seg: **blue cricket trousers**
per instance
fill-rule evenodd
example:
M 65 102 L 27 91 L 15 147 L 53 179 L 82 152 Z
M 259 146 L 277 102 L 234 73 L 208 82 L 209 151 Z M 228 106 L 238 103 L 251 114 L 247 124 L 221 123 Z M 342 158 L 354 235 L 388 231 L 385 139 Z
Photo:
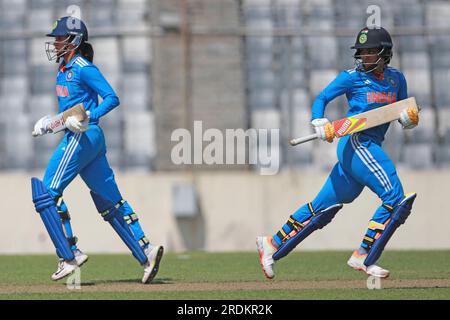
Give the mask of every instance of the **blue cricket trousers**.
M 404 193 L 403 188 L 396 171 L 393 163 L 382 149 L 380 144 L 373 141 L 368 137 L 360 133 L 357 133 L 352 135 L 343 137 L 339 140 L 337 151 L 338 162 L 334 167 L 324 185 L 316 197 L 310 204 L 306 204 L 299 208 L 292 216 L 298 221 L 303 222 L 311 218 L 311 212 L 309 207 L 311 204 L 313 212 L 317 212 L 339 203 L 350 203 L 359 196 L 365 186 L 369 187 L 381 200 L 382 204 L 376 211 L 371 220 L 383 225 L 390 217 L 390 212 L 386 207 L 394 207 L 400 203 L 404 197 Z M 368 229 L 368 235 L 373 236 L 376 232 Z M 281 243 L 280 239 L 275 235 L 273 237 Z M 366 248 L 368 246 L 363 242 L 361 246 Z
M 114 204 L 118 203 L 122 198 L 114 178 L 114 174 L 106 158 L 106 147 L 103 131 L 97 124 L 90 124 L 89 128 L 86 132 L 77 134 L 67 130 L 65 135 L 50 159 L 43 181 L 45 185 L 53 197 L 57 198 L 61 197 L 65 189 L 75 177 L 79 174 L 90 190 L 91 190 Z M 130 225 L 136 240 L 141 239 L 145 235 L 137 221 Z M 122 215 L 129 215 L 134 211 L 126 201 L 122 207 Z M 69 237 L 71 237 L 71 229 L 70 224 L 67 220 L 64 224 Z M 61 209 L 67 211 L 64 202 Z

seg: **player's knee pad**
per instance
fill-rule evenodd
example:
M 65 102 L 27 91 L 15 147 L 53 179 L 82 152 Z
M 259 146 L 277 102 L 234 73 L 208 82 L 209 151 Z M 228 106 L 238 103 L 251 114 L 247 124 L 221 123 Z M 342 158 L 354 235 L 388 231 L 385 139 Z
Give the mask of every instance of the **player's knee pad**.
M 131 251 L 134 257 L 142 264 L 147 263 L 147 257 L 142 247 L 147 244 L 148 244 L 148 240 L 144 237 L 138 241 L 135 240 L 133 234 L 128 225 L 128 224 L 132 222 L 134 218 L 132 217 L 125 218 L 119 210 L 122 205 L 123 205 L 123 201 L 121 201 L 115 205 L 110 202 L 99 195 L 91 191 L 91 195 L 95 205 L 98 211 L 102 216 L 105 221 L 108 221 L 116 232 Z
M 43 183 L 43 182 L 36 178 L 31 178 L 32 190 L 32 197 L 36 210 L 40 215 L 56 249 L 58 256 L 65 260 L 70 261 L 74 259 L 74 255 L 70 247 L 70 245 L 65 235 L 62 227 L 60 218 L 58 214 L 56 204 L 54 200 Z
M 322 228 L 328 224 L 333 219 L 336 214 L 343 206 L 342 204 L 337 204 L 327 208 L 316 213 L 312 213 L 312 218 L 308 222 L 302 223 L 297 221 L 294 223 L 296 226 L 294 234 L 286 235 L 285 241 L 278 249 L 273 255 L 273 260 L 278 260 L 286 255 L 291 251 L 302 241 L 314 231 Z
M 387 243 L 395 231 L 400 225 L 404 224 L 410 213 L 412 208 L 413 203 L 417 195 L 415 192 L 406 196 L 396 207 L 392 209 L 391 217 L 386 224 L 380 236 L 374 241 L 366 258 L 364 263 L 367 266 L 374 265 L 381 255 Z

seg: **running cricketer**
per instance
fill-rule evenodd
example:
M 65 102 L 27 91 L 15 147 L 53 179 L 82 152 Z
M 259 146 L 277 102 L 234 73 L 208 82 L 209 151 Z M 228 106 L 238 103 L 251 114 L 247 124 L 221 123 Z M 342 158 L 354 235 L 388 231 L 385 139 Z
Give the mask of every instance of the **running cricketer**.
M 350 203 L 357 198 L 365 187 L 369 188 L 381 199 L 381 204 L 372 216 L 365 235 L 358 249 L 354 251 L 347 263 L 353 269 L 364 271 L 369 275 L 384 278 L 389 276 L 389 271 L 376 264 L 388 241 L 397 228 L 404 223 L 410 213 L 416 194 L 405 194 L 393 163 L 381 147 L 390 123 L 386 123 L 354 134 L 343 137 L 339 140 L 337 150 L 338 160 L 321 190 L 312 202 L 305 204 L 290 216 L 287 222 L 272 236 L 257 237 L 257 243 L 262 269 L 266 277 L 270 279 L 274 278 L 274 263 L 294 249 L 298 244 L 314 231 L 322 228 L 329 223 L 344 204 Z M 323 90 L 315 100 L 312 107 L 312 125 L 321 140 L 333 142 L 334 134 L 328 125 L 330 121 L 324 117 L 325 106 L 339 95 L 346 95 L 349 107 L 347 117 L 370 110 L 407 98 L 407 84 L 404 76 L 400 71 L 388 66 L 392 57 L 393 44 L 389 33 L 383 28 L 366 28 L 359 32 L 354 46 L 356 67 L 342 72 Z M 399 121 L 405 130 L 413 128 L 419 123 L 418 110 L 408 108 L 401 113 Z
M 99 119 L 119 105 L 119 98 L 93 62 L 94 52 L 92 46 L 88 42 L 88 31 L 83 21 L 73 17 L 64 17 L 56 20 L 52 32 L 46 35 L 55 39 L 46 43 L 46 52 L 49 60 L 61 61 L 56 80 L 56 89 L 60 113 L 80 104 L 84 106 L 88 119 L 81 121 L 74 116 L 69 116 L 65 121 L 65 132 L 60 143 L 50 159 L 43 180 L 32 178 L 32 189 L 33 201 L 37 211 L 40 215 L 55 247 L 59 260 L 56 272 L 51 276 L 52 280 L 59 280 L 69 275 L 88 260 L 88 256 L 77 247 L 77 239 L 73 234 L 68 209 L 62 197 L 65 189 L 75 177 L 79 174 L 91 191 L 91 196 L 101 216 L 110 223 L 138 261 L 144 268 L 143 283 L 149 283 L 156 276 L 163 253 L 163 246 L 152 245 L 147 239 L 138 221 L 138 217 L 128 202 L 123 199 L 114 178 L 114 174 L 106 158 L 105 138 L 99 123 Z M 49 128 L 51 116 L 45 116 L 38 120 L 34 127 L 33 135 L 40 136 L 53 131 Z M 98 104 L 98 96 L 104 100 Z

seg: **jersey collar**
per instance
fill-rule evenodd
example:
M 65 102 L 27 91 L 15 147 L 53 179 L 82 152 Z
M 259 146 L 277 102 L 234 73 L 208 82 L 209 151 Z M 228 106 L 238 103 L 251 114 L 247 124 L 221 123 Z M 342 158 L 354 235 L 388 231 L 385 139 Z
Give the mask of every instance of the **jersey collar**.
M 59 69 L 61 72 L 65 72 L 67 69 L 72 67 L 72 66 L 75 62 L 80 56 L 80 54 L 76 54 L 67 64 L 63 64 L 65 63 L 63 62 L 60 64 Z
M 385 77 L 386 68 L 381 75 L 379 76 L 381 77 L 377 77 L 372 71 L 370 74 L 371 77 L 379 81 L 381 81 L 385 80 L 386 75 Z

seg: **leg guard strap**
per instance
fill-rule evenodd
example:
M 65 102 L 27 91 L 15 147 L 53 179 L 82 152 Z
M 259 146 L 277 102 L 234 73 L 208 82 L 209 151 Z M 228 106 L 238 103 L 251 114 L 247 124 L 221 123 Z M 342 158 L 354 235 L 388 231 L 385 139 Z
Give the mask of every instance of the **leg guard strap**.
M 71 217 L 68 210 L 66 205 L 63 200 L 62 196 L 57 196 L 54 200 L 56 204 L 58 214 L 59 214 L 65 235 L 68 240 L 72 250 L 73 251 L 77 248 L 76 245 L 78 241 L 78 238 L 73 235 L 73 233 L 72 228 L 70 223 Z
M 305 224 L 298 221 L 291 215 L 286 223 L 286 225 L 278 231 L 276 235 L 280 240 L 283 244 L 285 242 L 291 237 L 292 233 L 296 233 L 300 231 L 305 225 Z M 285 226 L 289 231 L 284 230 Z
M 145 244 L 146 239 L 142 239 L 138 241 L 135 240 L 131 231 L 127 223 L 122 215 L 119 211 L 119 208 L 123 205 L 124 201 L 122 199 L 118 204 L 114 205 L 110 202 L 99 195 L 91 191 L 91 195 L 95 205 L 98 211 L 102 216 L 105 221 L 108 221 L 116 232 L 131 251 L 134 257 L 142 264 L 147 263 L 147 257 L 144 252 L 140 244 L 141 242 Z
M 140 238 L 138 242 L 141 247 L 143 247 L 149 244 L 150 243 L 148 239 L 145 236 L 141 238 L 141 240 Z
M 412 208 L 413 203 L 417 195 L 416 193 L 412 193 L 414 194 L 407 195 L 405 199 L 395 208 L 393 212 L 390 220 L 387 224 L 384 231 L 381 235 L 373 244 L 364 262 L 364 265 L 369 266 L 375 264 L 381 255 L 387 243 L 395 231 L 400 225 L 404 224 L 410 213 Z
M 65 212 L 65 211 L 58 210 L 58 213 L 62 221 L 71 220 L 71 218 L 69 212 Z
M 363 240 L 363 244 L 366 246 L 364 248 L 369 252 L 371 248 L 374 243 L 381 235 L 384 231 L 387 224 L 390 220 L 390 217 L 388 220 L 383 223 L 379 223 L 375 221 L 371 220 L 368 227 L 368 231 L 365 236 Z
M 71 246 L 75 246 L 77 244 L 78 240 L 79 239 L 75 236 L 73 237 L 68 238 L 68 241 Z
M 70 245 L 64 233 L 61 223 L 60 217 L 57 211 L 56 203 L 49 193 L 43 182 L 36 178 L 31 178 L 32 190 L 32 197 L 36 210 L 40 215 L 43 221 L 49 235 L 57 251 L 57 255 L 67 261 L 70 261 L 74 259 L 74 255 L 70 247 Z
M 326 225 L 333 219 L 336 214 L 343 206 L 342 204 L 338 204 L 332 206 L 317 213 L 313 216 L 307 224 L 304 224 L 303 228 L 302 228 L 292 236 L 287 239 L 278 249 L 273 255 L 273 259 L 278 260 L 286 255 L 291 251 L 302 241 L 314 231 L 322 228 Z
M 130 214 L 125 216 L 123 216 L 124 220 L 128 223 L 126 224 L 130 224 L 134 222 L 139 220 L 138 217 L 139 216 L 135 213 Z

